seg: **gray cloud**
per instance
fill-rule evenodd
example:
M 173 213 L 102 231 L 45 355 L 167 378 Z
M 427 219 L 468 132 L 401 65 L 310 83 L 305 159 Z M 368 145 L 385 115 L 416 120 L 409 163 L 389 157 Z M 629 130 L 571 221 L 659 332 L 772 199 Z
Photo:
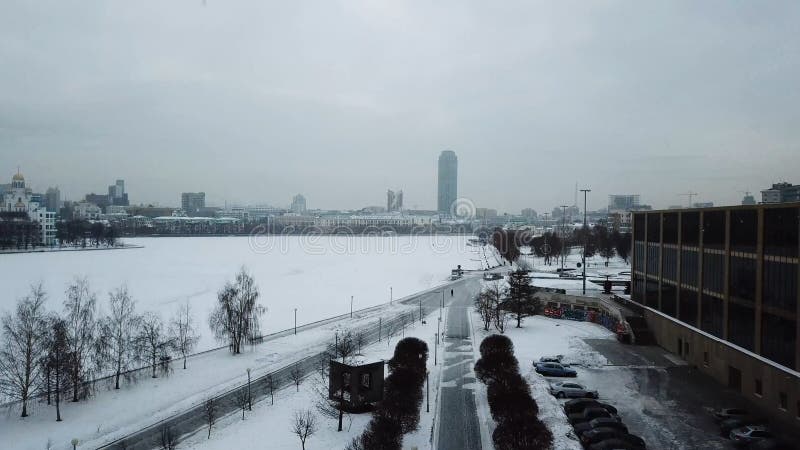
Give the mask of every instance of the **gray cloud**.
M 350 208 L 382 203 L 386 187 L 404 188 L 407 206 L 435 207 L 437 153 L 449 147 L 460 156 L 460 192 L 480 205 L 511 211 L 530 206 L 542 210 L 571 200 L 575 182 L 592 187 L 592 206 L 600 207 L 610 193 L 640 193 L 645 201 L 661 206 L 682 202 L 678 194 L 691 189 L 718 203 L 738 202 L 741 190 L 758 190 L 779 179 L 800 182 L 799 114 L 800 44 L 794 28 L 800 19 L 798 2 L 505 2 L 491 6 L 483 2 L 280 2 L 193 0 L 171 2 L 7 1 L 0 7 L 0 171 L 10 176 L 19 164 L 34 187 L 59 184 L 71 198 L 102 189 L 118 177 L 125 178 L 133 201 L 177 204 L 181 190 L 205 190 L 211 202 L 235 201 L 286 204 L 293 193 L 304 192 L 311 207 Z

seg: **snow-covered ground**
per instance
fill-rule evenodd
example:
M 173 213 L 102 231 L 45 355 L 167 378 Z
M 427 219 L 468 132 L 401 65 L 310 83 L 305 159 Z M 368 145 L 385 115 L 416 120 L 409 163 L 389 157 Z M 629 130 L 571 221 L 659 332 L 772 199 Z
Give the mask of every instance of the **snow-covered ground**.
M 515 355 L 519 361 L 520 371 L 530 384 L 533 397 L 539 406 L 539 417 L 552 432 L 554 440 L 553 449 L 558 450 L 580 450 L 582 447 L 575 437 L 559 401 L 548 392 L 549 383 L 547 379 L 537 374 L 531 363 L 543 356 L 562 355 L 565 363 L 591 367 L 602 366 L 607 363 L 606 359 L 583 342 L 582 338 L 603 339 L 613 339 L 614 335 L 602 326 L 593 323 L 551 319 L 540 315 L 524 319 L 522 328 L 514 328 L 515 323 L 511 323 L 504 333 L 514 342 Z M 478 326 L 477 333 L 477 344 L 486 336 L 497 332 L 493 329 L 486 331 Z M 493 432 L 494 424 L 488 411 L 483 410 L 479 415 L 487 418 L 489 433 Z M 473 321 L 476 325 L 480 323 L 480 317 L 474 312 Z M 478 403 L 480 409 L 488 408 L 488 404 Z M 578 380 L 591 386 L 591 380 Z M 485 396 L 485 386 L 479 391 Z
M 317 416 L 319 429 L 306 443 L 306 449 L 343 449 L 355 437 L 363 432 L 371 417 L 370 413 L 346 415 L 342 432 L 336 432 L 337 421 L 323 416 L 313 408 L 316 400 L 314 384 L 318 382 L 317 374 L 307 377 L 300 386 L 299 393 L 293 385 L 277 391 L 273 405 L 268 397 L 260 400 L 242 421 L 241 412 L 234 413 L 220 420 L 212 430 L 211 438 L 207 439 L 207 430 L 200 430 L 179 445 L 179 449 L 214 450 L 243 449 L 247 448 L 300 449 L 300 440 L 290 430 L 291 420 L 295 411 L 309 409 Z M 426 412 L 426 403 L 421 404 L 420 425 L 417 431 L 404 436 L 403 449 L 430 449 L 431 430 L 436 409 L 438 379 L 442 365 L 434 366 L 434 351 L 436 328 L 436 313 L 428 318 L 425 326 L 417 322 L 405 330 L 405 337 L 416 337 L 427 342 L 429 348 L 428 369 L 430 373 L 430 412 Z M 364 348 L 360 360 L 366 362 L 391 359 L 394 350 L 394 346 L 403 336 L 397 335 L 388 346 L 384 341 Z
M 294 308 L 298 309 L 298 325 L 349 312 L 351 295 L 355 310 L 388 302 L 391 294 L 395 299 L 435 286 L 450 276 L 450 270 L 460 264 L 464 269 L 478 269 L 485 265 L 482 248 L 467 245 L 469 236 L 389 236 L 385 237 L 311 236 L 152 238 L 125 239 L 125 244 L 140 245 L 145 248 L 89 252 L 61 252 L 3 255 L 0 260 L 4 296 L 0 300 L 0 313 L 9 311 L 17 299 L 27 294 L 31 284 L 42 282 L 48 294 L 48 308 L 61 312 L 66 287 L 76 276 L 87 277 L 98 296 L 98 306 L 107 310 L 108 292 L 126 283 L 141 312 L 149 310 L 159 312 L 167 320 L 181 303 L 189 302 L 202 335 L 197 351 L 217 346 L 207 326 L 207 319 L 219 290 L 243 265 L 253 274 L 261 290 L 261 302 L 268 310 L 262 321 L 262 330 L 265 334 L 289 328 L 294 324 Z

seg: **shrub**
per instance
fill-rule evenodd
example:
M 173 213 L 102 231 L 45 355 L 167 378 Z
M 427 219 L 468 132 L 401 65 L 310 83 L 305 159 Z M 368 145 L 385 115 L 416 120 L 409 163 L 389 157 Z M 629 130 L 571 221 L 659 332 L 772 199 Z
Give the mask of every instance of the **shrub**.
M 393 357 L 388 363 L 390 370 L 394 371 L 400 368 L 408 369 L 412 371 L 419 377 L 424 379 L 426 372 L 426 364 L 428 357 L 428 348 L 425 342 L 416 338 L 410 337 L 403 339 L 397 343 Z
M 519 373 L 519 367 L 517 359 L 513 355 L 508 355 L 501 353 L 493 353 L 489 355 L 481 358 L 475 364 L 475 370 L 478 380 L 488 385 L 494 382 L 501 382 L 510 376 Z
M 552 447 L 552 434 L 540 420 L 534 420 L 517 419 L 513 420 L 509 420 L 499 423 L 492 435 L 493 442 L 496 450 L 534 450 L 547 449 Z
M 480 345 L 479 350 L 482 357 L 486 357 L 490 355 L 499 353 L 511 356 L 513 357 L 514 349 L 513 342 L 508 337 L 503 335 L 493 334 L 483 339 Z

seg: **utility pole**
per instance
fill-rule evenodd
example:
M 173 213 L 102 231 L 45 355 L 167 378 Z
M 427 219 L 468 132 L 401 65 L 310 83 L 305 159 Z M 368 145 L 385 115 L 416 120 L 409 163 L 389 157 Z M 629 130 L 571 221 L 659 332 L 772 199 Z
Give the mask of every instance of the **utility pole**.
M 688 192 L 683 194 L 679 194 L 682 196 L 687 196 L 688 198 L 688 207 L 691 208 L 692 208 L 692 200 L 694 196 L 700 195 L 698 193 L 691 191 Z
M 390 286 L 390 305 L 392 304 L 393 298 L 393 288 L 394 287 Z
M 296 336 L 297 332 L 297 308 L 294 308 L 294 333 Z
M 353 297 L 351 294 L 350 309 L 350 318 L 354 317 L 353 316 Z
M 422 320 L 423 312 L 422 307 L 421 296 L 419 298 L 419 313 L 420 321 L 422 324 Z
M 566 208 L 569 208 L 565 205 L 561 205 L 562 211 L 562 237 L 561 235 L 562 243 L 562 249 L 560 257 L 561 261 L 561 272 L 563 275 L 564 269 L 564 265 L 566 256 L 564 247 L 566 244 Z
M 584 218 L 583 227 L 584 241 L 582 259 L 582 269 L 583 287 L 582 291 L 584 296 L 586 295 L 586 252 L 588 236 L 587 213 L 587 194 L 592 191 L 589 189 L 580 189 L 584 194 Z
M 430 412 L 429 407 L 429 372 L 430 371 L 426 370 L 426 412 Z

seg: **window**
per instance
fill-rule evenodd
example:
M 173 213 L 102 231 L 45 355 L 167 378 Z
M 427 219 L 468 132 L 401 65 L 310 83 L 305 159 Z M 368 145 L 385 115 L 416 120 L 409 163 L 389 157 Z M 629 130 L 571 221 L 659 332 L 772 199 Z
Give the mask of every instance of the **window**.
M 684 212 L 681 217 L 681 235 L 682 245 L 689 246 L 697 246 L 699 243 L 699 212 Z
M 634 239 L 637 241 L 645 241 L 645 214 L 634 214 Z
M 362 388 L 369 389 L 371 388 L 372 374 L 368 373 L 362 373 L 360 378 L 360 384 Z
M 661 241 L 660 234 L 660 223 L 661 215 L 658 213 L 647 214 L 647 242 L 658 243 Z
M 755 394 L 756 395 L 760 397 L 763 395 L 763 388 L 761 379 L 756 378 L 758 379 L 755 379 L 755 386 L 754 390 Z
M 788 397 L 786 393 L 780 391 L 779 396 L 779 408 L 782 410 L 787 410 L 788 406 Z
M 703 293 L 701 303 L 701 329 L 718 337 L 722 337 L 724 307 L 722 299 L 709 295 Z
M 706 367 L 709 365 L 709 355 L 707 351 L 704 351 L 703 354 L 703 362 Z
M 724 255 L 713 253 L 704 253 L 703 258 L 703 289 L 712 291 L 721 294 L 724 292 L 724 281 L 725 259 Z
M 796 257 L 798 253 L 798 208 L 769 208 L 764 211 L 764 253 L 768 255 Z
M 698 292 L 687 289 L 681 289 L 679 293 L 679 315 L 678 319 L 692 326 L 697 326 L 697 312 L 698 304 L 697 300 L 698 296 Z
M 749 209 L 745 210 L 731 210 L 731 217 L 730 243 L 732 251 L 755 253 L 756 249 L 757 234 L 758 214 L 755 209 Z
M 754 350 L 755 336 L 755 311 L 751 304 L 747 305 L 739 304 L 738 302 L 730 301 L 728 311 L 728 340 L 736 345 L 751 351 Z
M 664 213 L 663 218 L 663 242 L 669 244 L 677 244 L 678 238 L 678 213 Z
M 763 286 L 763 299 L 764 305 L 776 307 L 787 311 L 791 313 L 795 312 L 797 296 L 798 271 L 796 264 L 765 260 L 764 263 Z
M 351 375 L 349 372 L 343 372 L 342 374 L 343 386 L 342 384 L 343 389 L 348 390 L 350 389 L 350 385 Z
M 751 303 L 755 301 L 756 281 L 756 260 L 748 258 L 744 258 L 732 256 L 730 259 L 730 272 L 729 281 L 730 295 L 736 297 L 741 300 L 747 300 Z
M 724 249 L 726 231 L 725 228 L 725 211 L 708 211 L 703 214 L 702 234 L 703 244 L 705 248 Z
M 796 321 L 791 319 L 780 317 L 766 312 L 762 314 L 762 338 L 761 355 L 777 363 L 792 369 L 795 369 L 796 326 Z
M 698 252 L 693 250 L 681 250 L 681 283 L 687 285 L 694 287 L 698 287 Z

